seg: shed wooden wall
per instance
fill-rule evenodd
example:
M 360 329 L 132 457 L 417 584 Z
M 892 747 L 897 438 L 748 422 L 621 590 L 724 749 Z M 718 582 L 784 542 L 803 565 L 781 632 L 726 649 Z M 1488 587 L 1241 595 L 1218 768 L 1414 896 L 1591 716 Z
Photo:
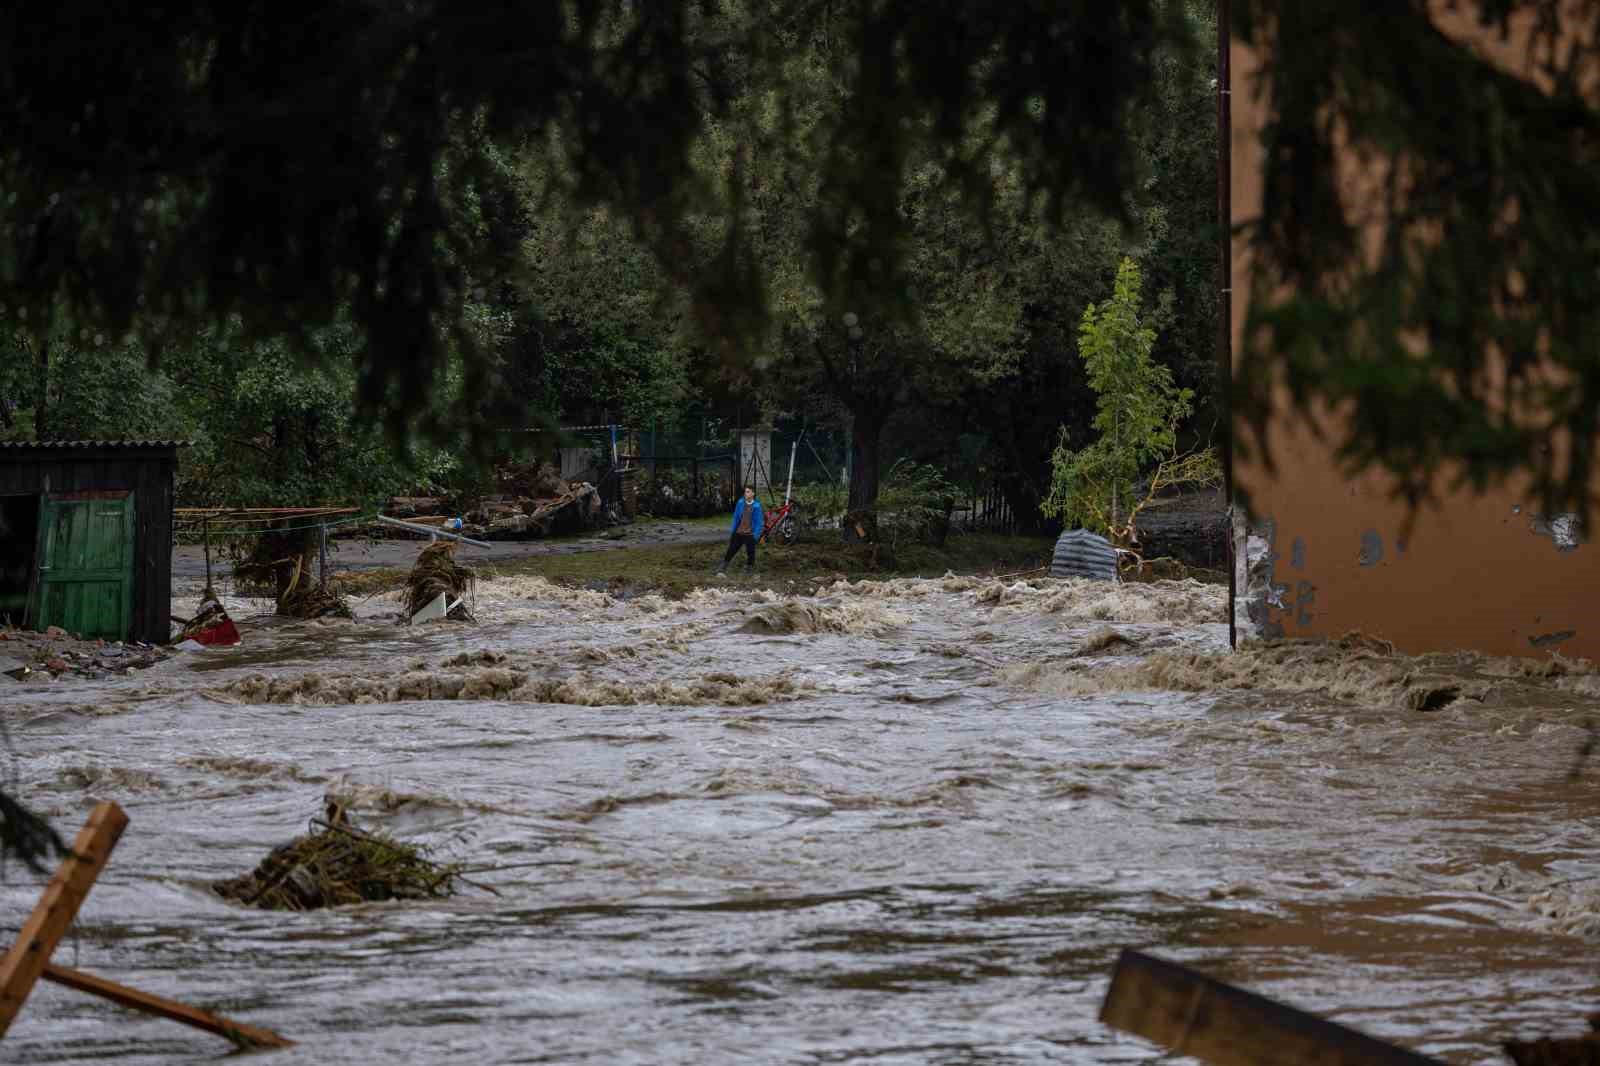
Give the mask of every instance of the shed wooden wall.
M 44 447 L 36 449 L 0 449 L 0 495 L 106 490 L 128 490 L 134 493 L 134 562 L 131 639 L 165 644 L 171 633 L 170 617 L 174 488 L 176 449 L 58 448 Z

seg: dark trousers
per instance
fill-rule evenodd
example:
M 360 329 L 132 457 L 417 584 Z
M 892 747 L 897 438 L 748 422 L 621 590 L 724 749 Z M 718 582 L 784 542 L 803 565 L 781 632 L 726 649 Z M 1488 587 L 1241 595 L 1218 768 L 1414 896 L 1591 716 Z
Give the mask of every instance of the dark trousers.
M 756 551 L 756 542 L 753 534 L 734 532 L 731 537 L 728 548 L 722 564 L 724 568 L 734 558 L 742 544 L 746 550 L 747 560 L 747 566 L 753 567 L 755 563 Z

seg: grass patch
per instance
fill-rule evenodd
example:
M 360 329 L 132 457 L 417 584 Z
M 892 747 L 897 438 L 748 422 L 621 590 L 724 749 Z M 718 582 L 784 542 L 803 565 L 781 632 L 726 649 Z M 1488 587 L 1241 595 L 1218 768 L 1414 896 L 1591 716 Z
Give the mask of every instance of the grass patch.
M 789 546 L 767 545 L 759 549 L 756 573 L 746 578 L 742 551 L 730 565 L 728 577 L 718 579 L 713 573 L 725 550 L 725 543 L 645 545 L 610 551 L 532 557 L 481 568 L 479 575 L 530 574 L 573 587 L 603 588 L 615 592 L 654 591 L 678 597 L 695 588 L 721 583 L 786 591 L 808 591 L 841 577 L 851 580 L 941 576 L 948 571 L 963 574 L 1013 573 L 1047 565 L 1054 542 L 1050 538 L 973 534 L 951 538 L 943 548 L 919 544 L 904 546 L 892 552 L 882 546 L 844 544 L 825 535 Z
M 1048 566 L 1054 542 L 1051 538 L 978 533 L 951 536 L 944 547 L 921 544 L 904 545 L 892 550 L 884 546 L 843 544 L 834 531 L 822 531 L 786 547 L 772 542 L 759 548 L 756 574 L 746 578 L 742 551 L 730 565 L 728 577 L 716 578 L 713 573 L 725 550 L 727 541 L 685 544 L 640 544 L 604 550 L 531 556 L 521 559 L 473 563 L 480 580 L 511 574 L 539 575 L 559 584 L 627 593 L 654 591 L 677 597 L 693 589 L 724 582 L 783 591 L 809 591 L 842 576 L 850 580 L 941 576 L 948 571 L 963 574 L 1008 574 Z M 356 599 L 406 587 L 409 570 L 398 568 L 377 568 L 338 573 L 329 582 L 343 595 Z M 726 529 L 729 520 L 720 516 L 707 519 L 674 520 L 691 527 Z

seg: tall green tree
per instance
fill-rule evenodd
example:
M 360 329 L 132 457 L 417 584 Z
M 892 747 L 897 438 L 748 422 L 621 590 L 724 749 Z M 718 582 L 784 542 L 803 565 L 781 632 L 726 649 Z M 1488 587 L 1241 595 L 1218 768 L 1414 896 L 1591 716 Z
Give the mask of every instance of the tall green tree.
M 1157 337 L 1144 312 L 1140 270 L 1132 258 L 1125 258 L 1118 268 L 1112 297 L 1085 309 L 1080 328 L 1080 350 L 1098 406 L 1093 425 L 1099 437 L 1076 451 L 1061 443 L 1053 456 L 1054 475 L 1051 493 L 1042 506 L 1044 513 L 1104 534 L 1124 545 L 1138 541 L 1134 519 L 1155 490 L 1174 480 L 1208 480 L 1216 463 L 1208 451 L 1188 456 L 1177 451 L 1177 427 L 1190 412 L 1194 392 L 1174 384 L 1172 371 L 1150 358 Z

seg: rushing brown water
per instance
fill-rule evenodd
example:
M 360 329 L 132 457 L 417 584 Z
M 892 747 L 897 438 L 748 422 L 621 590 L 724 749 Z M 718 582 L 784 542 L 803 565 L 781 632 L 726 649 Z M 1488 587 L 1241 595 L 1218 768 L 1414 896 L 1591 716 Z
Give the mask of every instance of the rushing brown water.
M 17 684 L 4 691 L 17 788 L 71 835 L 95 798 L 117 799 L 132 821 L 60 961 L 274 1028 L 301 1042 L 273 1062 L 896 1063 L 1148 1062 L 1162 1052 L 1094 1020 L 1117 949 L 1138 945 L 1456 1063 L 1498 1062 L 1502 1038 L 1575 1031 L 1600 999 L 1593 949 L 1600 925 L 1595 768 L 1569 779 L 1589 715 L 1600 721 L 1600 678 L 1465 657 L 1402 660 L 1364 646 L 1228 654 L 1221 592 L 1191 584 L 1128 587 L 954 579 L 837 588 L 812 599 L 714 590 L 680 603 L 559 591 L 536 579 L 481 584 L 475 625 L 395 626 L 378 600 L 356 624 L 251 624 L 241 648 L 187 654 L 129 679 Z M 320 812 L 327 792 L 349 799 L 356 819 L 480 868 L 481 883 L 449 901 L 287 914 L 241 910 L 208 893 L 206 882 L 246 871 Z M 51 986 L 39 986 L 3 1046 L 7 1063 L 168 1063 L 221 1058 L 223 1042 Z M 39 888 L 13 864 L 0 905 L 14 931 Z

